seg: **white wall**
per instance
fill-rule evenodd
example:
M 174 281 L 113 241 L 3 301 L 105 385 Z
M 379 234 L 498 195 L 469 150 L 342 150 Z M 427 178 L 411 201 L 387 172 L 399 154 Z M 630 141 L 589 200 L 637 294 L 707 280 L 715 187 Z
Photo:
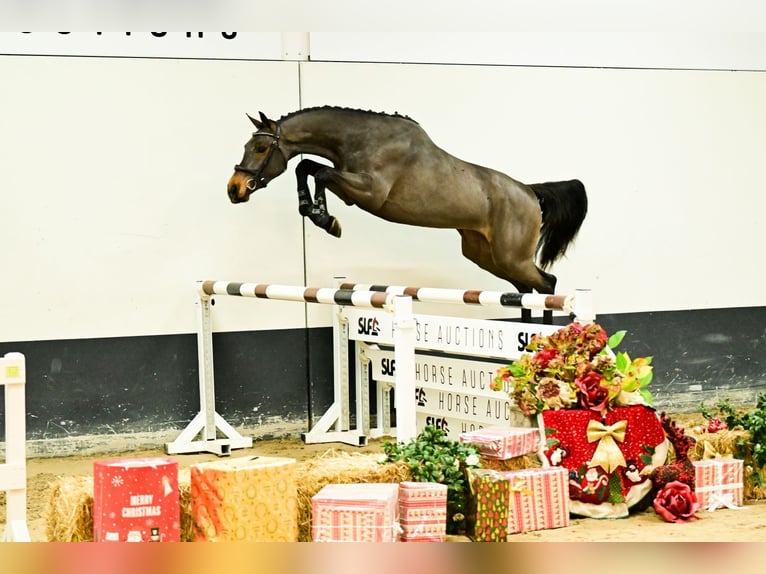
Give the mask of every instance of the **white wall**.
M 211 278 L 325 286 L 341 273 L 354 281 L 506 290 L 510 288 L 461 257 L 457 232 L 400 226 L 379 220 L 330 196 L 330 206 L 344 227 L 340 241 L 309 225 L 305 229 L 306 269 L 303 260 L 304 225 L 297 213 L 293 167 L 243 205 L 230 205 L 224 186 L 252 128 L 243 115 L 261 110 L 274 118 L 303 107 L 328 104 L 408 114 L 421 123 L 437 144 L 459 157 L 498 169 L 524 182 L 579 178 L 587 185 L 591 210 L 574 248 L 553 269 L 562 292 L 581 287 L 594 289 L 598 313 L 765 305 L 756 250 L 764 244 L 764 195 L 760 178 L 766 128 L 766 75 L 763 54 L 765 42 L 746 34 L 722 52 L 716 48 L 706 55 L 678 44 L 663 61 L 672 68 L 680 51 L 694 56 L 700 70 L 596 68 L 590 67 L 342 63 L 333 59 L 368 59 L 371 52 L 418 61 L 437 51 L 448 60 L 494 58 L 487 50 L 498 37 L 463 34 L 450 50 L 449 37 L 432 36 L 426 52 L 396 36 L 370 34 L 365 37 L 313 33 L 310 62 L 0 56 L 0 158 L 0 227 L 2 283 L 0 290 L 0 340 L 55 339 L 193 332 L 194 280 Z M 304 308 L 291 303 L 218 300 L 217 330 L 290 328 L 305 325 Z M 275 53 L 278 35 L 248 42 L 260 57 Z M 310 326 L 329 324 L 329 308 L 309 308 Z M 521 60 L 530 65 L 533 53 L 553 57 L 563 52 L 531 49 Z M 722 29 L 723 35 L 754 28 L 739 24 Z M 8 53 L 8 35 L 0 33 L 0 53 Z M 706 69 L 732 63 L 737 72 Z M 516 51 L 497 59 L 515 64 Z M 647 56 L 662 58 L 663 50 L 654 48 Z M 647 34 L 645 19 L 636 33 Z M 610 55 L 607 47 L 592 53 Z
M 0 92 L 0 214 L 0 267 L 3 277 L 0 300 L 0 339 L 10 341 L 194 332 L 194 281 L 209 278 L 236 279 L 246 276 L 285 283 L 303 283 L 301 220 L 297 213 L 294 185 L 285 178 L 261 193 L 260 201 L 236 206 L 229 203 L 225 186 L 253 128 L 245 116 L 259 105 L 283 113 L 298 108 L 298 65 L 280 62 L 243 62 L 86 58 L 2 57 L 0 61 L 3 88 Z M 240 307 L 217 314 L 229 330 L 303 325 L 302 306 Z
M 763 73 L 687 71 L 348 64 L 308 64 L 302 66 L 303 106 L 328 103 L 404 113 L 416 118 L 439 146 L 464 159 L 495 168 L 525 182 L 578 178 L 587 185 L 591 210 L 568 258 L 553 266 L 562 293 L 577 288 L 592 288 L 599 313 L 764 305 L 761 269 L 752 261 L 756 246 L 764 245 L 766 198 L 762 192 L 761 171 L 766 129 L 766 77 Z M 313 228 L 308 231 L 309 279 L 316 281 L 339 270 L 358 281 L 472 288 L 510 288 L 461 258 L 458 234 L 452 231 L 409 228 L 382 221 L 335 201 L 330 205 L 344 227 L 344 237 L 338 241 Z

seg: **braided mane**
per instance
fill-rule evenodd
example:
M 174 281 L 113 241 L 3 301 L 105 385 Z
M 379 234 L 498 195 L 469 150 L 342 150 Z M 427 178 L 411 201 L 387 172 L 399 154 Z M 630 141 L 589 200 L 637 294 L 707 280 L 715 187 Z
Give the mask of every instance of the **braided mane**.
M 399 114 L 398 112 L 394 112 L 393 114 L 381 112 L 334 106 L 326 106 L 320 106 L 307 108 L 296 111 L 283 116 L 277 121 L 280 122 L 304 113 L 316 111 L 330 111 L 353 114 L 377 115 L 376 116 L 397 118 L 407 120 L 417 124 L 417 122 L 408 116 Z

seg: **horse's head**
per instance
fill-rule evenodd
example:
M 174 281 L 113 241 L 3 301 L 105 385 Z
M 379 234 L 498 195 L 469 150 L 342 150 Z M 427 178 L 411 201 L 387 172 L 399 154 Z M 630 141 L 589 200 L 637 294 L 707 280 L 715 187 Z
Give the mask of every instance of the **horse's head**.
M 234 203 L 246 202 L 253 191 L 265 187 L 273 179 L 285 171 L 287 166 L 287 159 L 280 148 L 281 129 L 278 123 L 269 119 L 261 112 L 260 121 L 248 115 L 248 117 L 257 129 L 245 145 L 245 151 L 241 162 L 235 166 L 235 170 L 228 183 L 227 189 L 230 200 Z

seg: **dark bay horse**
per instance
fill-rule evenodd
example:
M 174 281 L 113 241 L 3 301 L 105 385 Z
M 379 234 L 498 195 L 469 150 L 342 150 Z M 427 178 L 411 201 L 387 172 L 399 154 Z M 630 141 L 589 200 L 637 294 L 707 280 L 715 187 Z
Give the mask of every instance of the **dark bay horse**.
M 436 146 L 418 123 L 405 116 L 333 107 L 318 107 L 295 112 L 273 121 L 260 112 L 260 121 L 249 116 L 257 130 L 245 145 L 244 155 L 228 183 L 228 195 L 233 203 L 245 202 L 256 191 L 284 172 L 290 159 L 299 154 L 309 154 L 326 158 L 333 166 L 324 165 L 310 159 L 301 159 L 296 168 L 300 213 L 332 235 L 341 237 L 341 225 L 327 210 L 325 188 L 330 190 L 348 205 L 355 205 L 372 214 L 392 222 L 426 227 L 455 229 L 461 234 L 463 255 L 483 269 L 509 282 L 520 292 L 554 293 L 557 278 L 544 270 L 563 254 L 578 232 L 587 212 L 587 197 L 583 184 L 577 180 L 532 184 L 524 184 L 498 171 L 463 161 Z M 315 189 L 313 199 L 308 185 L 308 176 L 314 177 Z M 539 253 L 539 267 L 534 261 Z

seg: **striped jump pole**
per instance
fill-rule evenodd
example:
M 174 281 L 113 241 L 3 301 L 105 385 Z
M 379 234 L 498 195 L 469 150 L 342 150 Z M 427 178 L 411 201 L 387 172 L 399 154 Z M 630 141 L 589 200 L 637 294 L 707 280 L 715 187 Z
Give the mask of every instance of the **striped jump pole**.
M 220 295 L 237 296 L 300 302 L 379 308 L 391 305 L 395 296 L 404 293 L 388 293 L 378 290 L 366 290 L 346 288 L 320 288 L 271 284 L 244 283 L 220 281 L 203 281 L 200 286 L 201 293 L 207 296 Z
M 550 311 L 560 311 L 572 314 L 581 322 L 592 322 L 595 317 L 592 308 L 591 290 L 576 290 L 573 295 L 563 295 L 472 290 L 368 284 L 343 282 L 338 287 L 343 290 L 358 290 L 364 292 L 378 292 L 396 295 L 409 295 L 413 301 L 432 303 L 446 303 L 485 306 L 491 306 Z
M 393 313 L 399 339 L 395 351 L 402 366 L 401 373 L 407 372 L 406 365 L 412 364 L 412 373 L 397 383 L 402 390 L 397 395 L 397 407 L 403 415 L 401 428 L 397 428 L 398 439 L 406 441 L 415 436 L 415 422 L 414 411 L 410 417 L 411 401 L 406 401 L 414 395 L 414 356 L 415 330 L 410 308 L 406 307 L 400 300 L 405 298 L 411 304 L 411 297 L 402 294 L 356 289 L 329 288 L 207 280 L 198 283 L 198 352 L 200 403 L 200 411 L 174 441 L 166 444 L 167 454 L 177 454 L 199 452 L 211 452 L 220 456 L 228 456 L 231 448 L 251 448 L 253 439 L 241 435 L 215 411 L 211 299 L 214 296 L 227 296 L 382 309 Z M 320 423 L 329 425 L 331 421 L 338 424 L 341 405 L 336 405 L 335 411 L 329 411 Z M 346 433 L 337 432 L 338 442 L 347 442 Z M 367 437 L 356 437 L 360 441 Z

